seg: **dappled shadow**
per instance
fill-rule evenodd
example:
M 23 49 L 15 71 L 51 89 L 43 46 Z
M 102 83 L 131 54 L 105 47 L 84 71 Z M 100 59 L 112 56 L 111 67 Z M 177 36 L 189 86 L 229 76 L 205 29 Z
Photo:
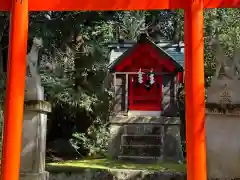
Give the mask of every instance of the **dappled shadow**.
M 61 171 L 56 171 L 54 172 L 50 170 L 50 180 L 73 180 L 77 179 L 98 180 L 160 180 L 158 179 L 165 180 L 186 180 L 186 174 L 182 173 L 174 172 L 159 172 L 155 171 L 155 172 L 151 171 L 141 170 L 124 170 L 120 169 L 112 170 L 103 170 L 97 169 L 93 170 L 89 169 L 84 169 L 73 172 L 74 171 L 63 171 L 59 169 Z

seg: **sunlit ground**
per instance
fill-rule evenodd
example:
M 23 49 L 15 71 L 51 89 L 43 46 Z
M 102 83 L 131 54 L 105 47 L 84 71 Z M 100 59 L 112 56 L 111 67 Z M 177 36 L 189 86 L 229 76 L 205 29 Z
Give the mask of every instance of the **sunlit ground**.
M 132 163 L 121 161 L 116 161 L 105 159 L 91 159 L 87 160 L 78 160 L 61 162 L 53 163 L 48 163 L 47 165 L 47 169 L 53 171 L 55 170 L 60 171 L 65 171 L 63 170 L 69 171 L 83 169 L 101 169 L 105 170 L 124 169 L 138 170 L 159 171 L 180 172 L 185 172 L 186 168 L 185 164 L 162 163 L 144 164 L 140 164 Z

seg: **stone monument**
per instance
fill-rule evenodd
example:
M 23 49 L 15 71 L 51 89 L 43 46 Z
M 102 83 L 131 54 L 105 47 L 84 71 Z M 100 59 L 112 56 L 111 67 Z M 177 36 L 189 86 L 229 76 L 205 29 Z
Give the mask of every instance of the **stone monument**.
M 47 113 L 51 111 L 51 107 L 49 103 L 44 100 L 44 90 L 41 85 L 41 81 L 40 76 L 38 72 L 38 53 L 43 44 L 42 39 L 34 37 L 30 53 L 27 56 L 27 70 L 25 92 L 25 99 L 24 116 L 22 138 L 21 165 L 20 172 L 20 180 L 48 180 L 48 174 L 45 170 L 45 155 L 46 139 L 47 117 Z
M 239 78 L 240 70 L 239 66 L 240 56 L 240 52 L 236 47 L 235 49 L 233 58 L 229 58 L 224 55 L 224 51 L 221 47 L 218 39 L 214 39 L 211 45 L 215 49 L 217 66 L 216 64 L 216 72 L 207 93 L 206 114 L 207 157 L 207 161 L 208 175 L 209 179 L 220 179 L 218 180 L 227 179 L 236 179 L 240 178 L 240 143 L 239 139 L 240 133 L 240 94 L 239 96 L 240 88 L 240 82 Z

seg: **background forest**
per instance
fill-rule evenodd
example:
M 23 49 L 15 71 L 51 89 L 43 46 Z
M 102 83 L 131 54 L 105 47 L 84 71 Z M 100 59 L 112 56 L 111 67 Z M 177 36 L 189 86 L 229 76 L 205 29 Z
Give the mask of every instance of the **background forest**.
M 137 40 L 138 35 L 143 32 L 147 33 L 153 40 L 167 39 L 176 42 L 183 41 L 184 34 L 183 29 L 184 22 L 183 11 L 180 10 L 176 11 L 165 10 L 167 11 L 149 11 L 87 12 L 52 12 L 30 13 L 29 40 L 29 47 L 34 36 L 39 36 L 43 38 L 44 42 L 44 47 L 40 53 L 39 58 L 39 62 L 42 81 L 45 91 L 46 100 L 52 103 L 53 107 L 53 112 L 49 115 L 47 140 L 48 158 L 51 160 L 57 160 L 73 158 L 80 158 L 88 156 L 106 156 L 106 148 L 108 137 L 108 117 L 110 113 L 112 93 L 108 76 L 108 70 L 109 54 L 108 43 L 121 39 L 128 40 Z M 234 38 L 238 42 L 240 38 L 240 24 L 238 23 L 240 18 L 240 9 L 212 9 L 205 11 L 205 60 L 206 82 L 209 82 L 214 67 L 214 55 L 212 51 L 209 47 L 209 42 L 217 32 L 228 56 L 232 56 Z M 9 14 L 4 13 L 0 13 L 0 23 L 1 27 L 0 32 L 0 82 L 1 102 L 0 121 L 2 127 L 3 121 L 3 112 L 5 84 L 8 44 Z

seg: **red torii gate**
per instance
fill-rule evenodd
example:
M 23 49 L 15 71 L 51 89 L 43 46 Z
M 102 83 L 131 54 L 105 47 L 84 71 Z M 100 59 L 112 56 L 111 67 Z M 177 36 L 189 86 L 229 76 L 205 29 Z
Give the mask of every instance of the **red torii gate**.
M 1 176 L 1 180 L 19 180 L 19 174 L 22 128 L 24 97 L 25 78 L 26 66 L 26 55 L 28 32 L 28 11 L 63 11 L 92 10 L 143 10 L 166 9 L 175 9 L 180 8 L 185 10 L 185 24 L 184 28 L 185 36 L 185 63 L 186 93 L 187 147 L 187 172 L 188 180 L 207 180 L 206 164 L 205 119 L 204 84 L 204 46 L 203 35 L 204 23 L 203 12 L 204 8 L 235 8 L 240 7 L 240 0 L 149 0 L 90 0 L 86 1 L 76 0 L 28 0 L 0 0 L 0 11 L 11 11 L 10 39 L 7 83 L 7 92 L 5 102 L 4 131 L 3 144 L 2 169 Z

